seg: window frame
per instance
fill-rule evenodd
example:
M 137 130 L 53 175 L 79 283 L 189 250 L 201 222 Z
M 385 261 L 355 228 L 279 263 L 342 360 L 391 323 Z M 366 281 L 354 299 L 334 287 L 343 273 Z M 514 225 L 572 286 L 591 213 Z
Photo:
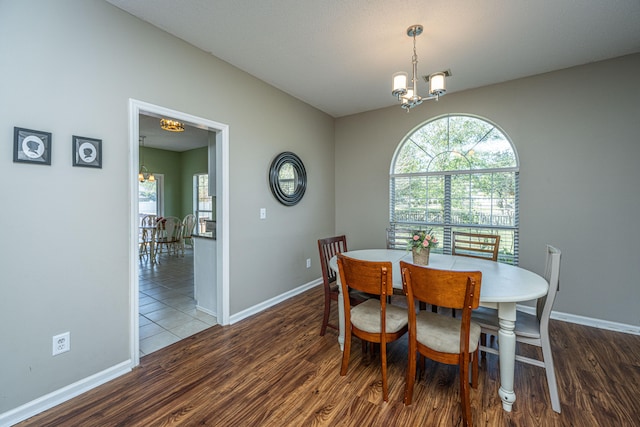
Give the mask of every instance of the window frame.
M 452 231 L 460 231 L 480 233 L 497 233 L 510 237 L 504 241 L 508 241 L 513 245 L 508 250 L 503 248 L 498 261 L 518 265 L 519 259 L 519 173 L 520 165 L 517 150 L 506 132 L 492 121 L 476 115 L 457 113 L 437 116 L 423 122 L 407 133 L 397 146 L 392 158 L 389 171 L 389 215 L 390 229 L 398 228 L 433 229 L 442 244 L 434 251 L 451 255 Z M 474 168 L 473 164 L 467 169 L 426 171 L 393 173 L 407 143 L 415 143 L 413 136 L 424 128 L 438 121 L 447 120 L 446 141 L 441 139 L 447 148 L 440 151 L 434 149 L 432 159 L 440 155 L 453 152 L 450 141 L 455 141 L 455 134 L 452 139 L 450 120 L 454 118 L 466 118 L 480 121 L 492 127 L 490 132 L 497 131 L 509 144 L 515 166 L 480 168 Z M 470 181 L 489 174 L 492 181 L 498 173 L 513 174 L 513 209 L 512 225 L 498 225 L 494 224 L 493 204 L 491 206 L 490 223 L 459 222 L 453 220 L 452 195 L 451 182 L 454 176 L 468 176 Z M 425 196 L 424 214 L 421 219 L 419 214 L 412 218 L 399 220 L 396 216 L 396 193 L 398 178 L 408 179 L 403 185 L 412 185 L 411 177 L 425 181 L 414 183 L 420 187 L 424 186 Z M 430 220 L 429 211 L 430 201 L 434 200 L 429 193 L 429 177 L 442 177 L 442 210 L 441 221 Z M 468 205 L 472 207 L 479 197 L 469 189 Z M 489 200 L 493 202 L 496 184 L 492 183 Z M 436 143 L 428 145 L 433 148 L 437 147 Z M 482 138 L 476 144 L 482 143 Z

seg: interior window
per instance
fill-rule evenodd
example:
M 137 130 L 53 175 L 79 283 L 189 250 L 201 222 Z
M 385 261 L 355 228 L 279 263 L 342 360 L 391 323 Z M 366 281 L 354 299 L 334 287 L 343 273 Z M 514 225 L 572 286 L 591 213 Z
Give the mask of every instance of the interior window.
M 501 235 L 499 261 L 514 264 L 518 264 L 519 208 L 519 163 L 515 149 L 505 133 L 494 124 L 484 119 L 466 115 L 447 115 L 429 121 L 410 133 L 399 145 L 393 158 L 390 177 L 390 225 L 411 228 L 432 229 L 442 243 L 436 252 L 451 253 L 451 234 L 453 230 Z
M 213 198 L 209 194 L 209 185 L 208 174 L 195 174 L 193 179 L 194 209 L 194 214 L 198 221 L 199 232 L 203 232 L 206 231 L 205 220 L 213 220 Z

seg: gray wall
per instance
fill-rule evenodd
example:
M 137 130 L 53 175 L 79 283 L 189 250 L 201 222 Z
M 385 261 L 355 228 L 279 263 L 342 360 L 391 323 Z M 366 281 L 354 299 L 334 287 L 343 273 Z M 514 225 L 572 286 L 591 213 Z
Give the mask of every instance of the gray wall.
M 334 167 L 332 118 L 227 64 L 143 22 L 101 0 L 13 1 L 0 0 L 0 131 L 4 148 L 0 152 L 0 223 L 4 224 L 0 260 L 0 414 L 130 359 L 130 296 L 129 270 L 137 255 L 130 253 L 129 219 L 131 203 L 128 128 L 130 97 L 229 125 L 230 145 L 230 315 L 321 277 L 317 261 L 307 270 L 305 258 L 317 259 L 316 239 L 334 233 Z M 310 182 L 304 199 L 296 207 L 284 207 L 274 200 L 268 186 L 268 168 L 273 157 L 281 151 L 294 151 L 304 161 Z M 12 163 L 13 126 L 53 132 L 52 166 Z M 72 134 L 103 139 L 103 169 L 71 167 Z M 71 331 L 71 351 L 52 358 L 52 335 Z M 259 221 L 259 208 L 267 207 L 268 219 Z M 173 82 L 180 90 L 163 90 L 167 82 Z
M 638 130 L 640 119 L 640 54 L 629 56 L 446 96 L 437 102 L 429 101 L 407 114 L 399 106 L 373 111 L 336 120 L 336 229 L 347 234 L 350 249 L 380 247 L 385 244 L 385 229 L 389 223 L 389 171 L 394 152 L 401 140 L 416 127 L 433 117 L 450 113 L 467 113 L 487 118 L 500 126 L 513 141 L 520 159 L 520 184 L 521 266 L 542 273 L 544 265 L 545 244 L 553 244 L 563 251 L 560 292 L 555 307 L 557 311 L 636 326 L 640 325 L 640 265 L 637 247 L 639 242 L 640 182 L 640 140 Z

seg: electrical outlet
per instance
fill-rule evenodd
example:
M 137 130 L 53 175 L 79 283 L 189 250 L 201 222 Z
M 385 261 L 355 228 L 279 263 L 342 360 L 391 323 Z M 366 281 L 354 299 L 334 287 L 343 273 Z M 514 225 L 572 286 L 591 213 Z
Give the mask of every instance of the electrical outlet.
M 311 259 L 309 258 L 307 259 L 306 260 L 306 268 L 310 268 L 311 266 Z
M 260 219 L 266 219 L 267 214 L 266 212 L 266 208 L 260 208 Z
M 52 343 L 53 347 L 52 348 L 52 355 L 54 356 L 59 354 L 70 350 L 70 332 L 65 332 L 65 333 L 53 336 Z

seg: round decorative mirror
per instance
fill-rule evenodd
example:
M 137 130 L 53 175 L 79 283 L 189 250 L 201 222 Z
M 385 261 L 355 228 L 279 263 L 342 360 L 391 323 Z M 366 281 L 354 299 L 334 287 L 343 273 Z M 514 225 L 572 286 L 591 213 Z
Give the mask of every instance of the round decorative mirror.
M 269 175 L 269 181 L 271 190 L 275 198 L 281 203 L 287 206 L 292 206 L 298 203 L 302 198 L 305 192 L 307 183 L 306 171 L 302 162 L 298 156 L 291 152 L 283 152 L 276 156 L 271 165 Z

